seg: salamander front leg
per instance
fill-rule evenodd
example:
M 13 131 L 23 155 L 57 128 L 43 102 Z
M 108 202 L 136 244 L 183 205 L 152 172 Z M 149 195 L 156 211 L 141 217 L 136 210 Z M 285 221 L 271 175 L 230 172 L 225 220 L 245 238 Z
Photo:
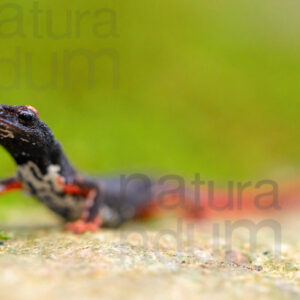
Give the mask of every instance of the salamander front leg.
M 7 179 L 0 181 L 0 195 L 2 195 L 9 192 L 22 189 L 22 183 L 18 180 L 15 178 L 11 178 Z
M 76 234 L 81 234 L 87 232 L 97 232 L 101 226 L 102 222 L 101 218 L 98 216 L 93 219 L 88 221 L 81 219 L 78 220 L 73 222 L 68 222 L 65 226 L 65 230 L 70 231 Z
M 96 232 L 101 227 L 102 223 L 102 218 L 98 215 L 99 199 L 99 195 L 100 195 L 98 187 L 92 186 L 88 187 L 87 185 L 80 183 L 82 184 L 66 185 L 65 188 L 65 194 L 74 194 L 81 195 L 85 197 L 84 208 L 81 218 L 77 220 L 72 222 L 68 222 L 65 226 L 65 230 L 70 231 L 76 234 L 81 234 L 87 232 Z

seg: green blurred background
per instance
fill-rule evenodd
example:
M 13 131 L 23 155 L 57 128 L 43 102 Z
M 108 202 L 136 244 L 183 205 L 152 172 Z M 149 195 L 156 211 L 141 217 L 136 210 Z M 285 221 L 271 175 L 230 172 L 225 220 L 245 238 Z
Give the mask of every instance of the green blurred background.
M 299 124 L 300 78 L 300 2 L 294 1 L 239 0 L 216 1 L 187 0 L 99 1 L 23 1 L 7 2 L 2 0 L 0 7 L 0 87 L 1 103 L 10 104 L 31 104 L 39 110 L 41 118 L 49 124 L 64 147 L 71 160 L 82 170 L 93 173 L 116 173 L 120 170 L 146 170 L 152 172 L 174 172 L 192 177 L 195 172 L 199 172 L 207 179 L 226 181 L 233 179 L 248 180 L 265 177 L 298 175 L 300 161 Z M 85 57 L 73 57 L 70 69 L 70 87 L 64 86 L 64 74 L 66 61 L 70 58 L 65 53 L 80 49 L 99 51 L 106 49 L 115 55 L 115 59 L 108 55 L 95 59 L 95 87 L 88 85 L 88 67 Z M 14 164 L 7 153 L 1 149 L 0 177 L 13 174 L 15 170 Z M 76 18 L 85 12 L 90 14 L 79 24 Z M 36 20 L 31 10 L 35 7 L 41 10 Z M 70 28 L 67 24 L 66 15 L 69 15 Z M 30 82 L 30 73 L 33 78 L 34 84 Z M 58 36 L 54 37 L 48 28 Z M 49 85 L 51 79 L 55 84 Z

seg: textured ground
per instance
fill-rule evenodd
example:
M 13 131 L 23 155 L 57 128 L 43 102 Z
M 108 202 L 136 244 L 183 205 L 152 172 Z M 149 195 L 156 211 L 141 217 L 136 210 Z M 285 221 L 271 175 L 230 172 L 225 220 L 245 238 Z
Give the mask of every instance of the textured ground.
M 179 224 L 175 220 L 157 221 L 143 225 L 131 224 L 120 230 L 102 230 L 97 234 L 88 234 L 77 236 L 62 232 L 58 220 L 40 208 L 30 209 L 24 207 L 20 210 L 8 210 L 2 218 L 1 228 L 13 238 L 0 246 L 0 299 L 96 299 L 165 299 L 300 299 L 300 241 L 299 236 L 300 222 L 290 216 L 282 221 L 283 226 L 281 250 L 281 256 L 275 256 L 273 249 L 273 232 L 267 229 L 259 232 L 256 251 L 251 250 L 247 231 L 239 229 L 234 236 L 232 250 L 227 250 L 225 239 L 218 239 L 219 246 L 215 245 L 212 239 L 212 223 L 202 223 L 191 235 L 192 229 L 187 230 L 187 224 Z M 221 232 L 224 223 L 220 221 Z

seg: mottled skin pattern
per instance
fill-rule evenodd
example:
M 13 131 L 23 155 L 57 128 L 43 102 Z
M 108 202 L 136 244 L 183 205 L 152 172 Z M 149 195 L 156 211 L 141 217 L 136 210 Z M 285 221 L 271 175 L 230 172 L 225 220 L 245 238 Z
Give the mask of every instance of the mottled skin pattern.
M 17 164 L 18 168 L 16 177 L 0 181 L 0 194 L 10 191 L 20 189 L 34 196 L 67 221 L 66 229 L 78 233 L 89 231 L 95 231 L 101 226 L 117 226 L 134 217 L 138 214 L 139 208 L 150 202 L 153 187 L 152 183 L 139 180 L 133 180 L 126 186 L 126 192 L 122 192 L 120 178 L 108 179 L 88 178 L 77 173 L 70 164 L 64 153 L 60 144 L 55 138 L 50 128 L 40 120 L 38 113 L 32 106 L 26 106 L 0 105 L 0 143 L 11 155 Z

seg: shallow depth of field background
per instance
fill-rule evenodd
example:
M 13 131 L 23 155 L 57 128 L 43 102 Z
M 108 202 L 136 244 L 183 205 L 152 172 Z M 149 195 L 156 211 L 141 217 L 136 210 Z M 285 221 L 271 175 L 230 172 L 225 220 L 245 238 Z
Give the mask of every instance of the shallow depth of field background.
M 300 163 L 299 123 L 300 79 L 300 22 L 299 15 L 300 3 L 295 1 L 238 0 L 220 1 L 181 0 L 153 1 L 51 1 L 1 1 L 0 10 L 0 102 L 7 104 L 31 104 L 39 110 L 41 118 L 47 122 L 63 145 L 70 159 L 80 169 L 86 172 L 107 174 L 133 170 L 181 174 L 190 178 L 198 171 L 206 179 L 218 180 L 220 184 L 229 180 L 254 180 L 258 178 L 289 178 L 298 174 Z M 104 56 L 95 60 L 95 88 L 90 88 L 87 83 L 88 67 L 84 57 L 73 58 L 71 66 L 70 87 L 64 87 L 63 76 L 66 51 L 79 50 L 98 51 L 106 47 L 114 52 L 119 60 L 117 71 L 112 71 L 112 57 Z M 8 154 L 0 149 L 0 177 L 14 174 L 14 164 Z M 71 15 L 70 35 L 54 39 L 47 31 L 47 10 L 49 10 L 55 34 L 66 33 L 66 11 Z M 42 11 L 39 16 L 39 29 L 34 25 L 35 21 L 31 12 L 35 2 Z M 89 10 L 90 15 L 81 22 L 79 33 L 74 20 L 78 14 Z M 23 18 L 23 25 L 18 29 L 15 21 L 8 22 L 9 18 L 15 19 L 17 9 Z M 19 66 L 9 64 L 7 59 L 17 60 L 17 50 L 20 56 Z M 41 90 L 30 83 L 30 73 L 36 85 L 46 87 Z M 114 86 L 113 74 L 120 79 L 118 87 Z M 93 31 L 96 24 L 102 37 L 97 37 Z M 17 197 L 5 196 L 3 201 L 10 202 Z M 13 34 L 19 29 L 25 34 L 21 37 Z M 57 70 L 52 73 L 55 66 L 53 55 L 57 58 Z M 109 11 L 115 14 L 115 26 L 113 21 Z M 55 85 L 49 86 L 50 79 L 55 80 Z M 95 16 L 97 10 L 102 10 L 99 16 Z M 105 17 L 103 9 L 109 9 Z M 107 21 L 106 26 L 98 23 Z M 14 82 L 18 76 L 20 82 Z

